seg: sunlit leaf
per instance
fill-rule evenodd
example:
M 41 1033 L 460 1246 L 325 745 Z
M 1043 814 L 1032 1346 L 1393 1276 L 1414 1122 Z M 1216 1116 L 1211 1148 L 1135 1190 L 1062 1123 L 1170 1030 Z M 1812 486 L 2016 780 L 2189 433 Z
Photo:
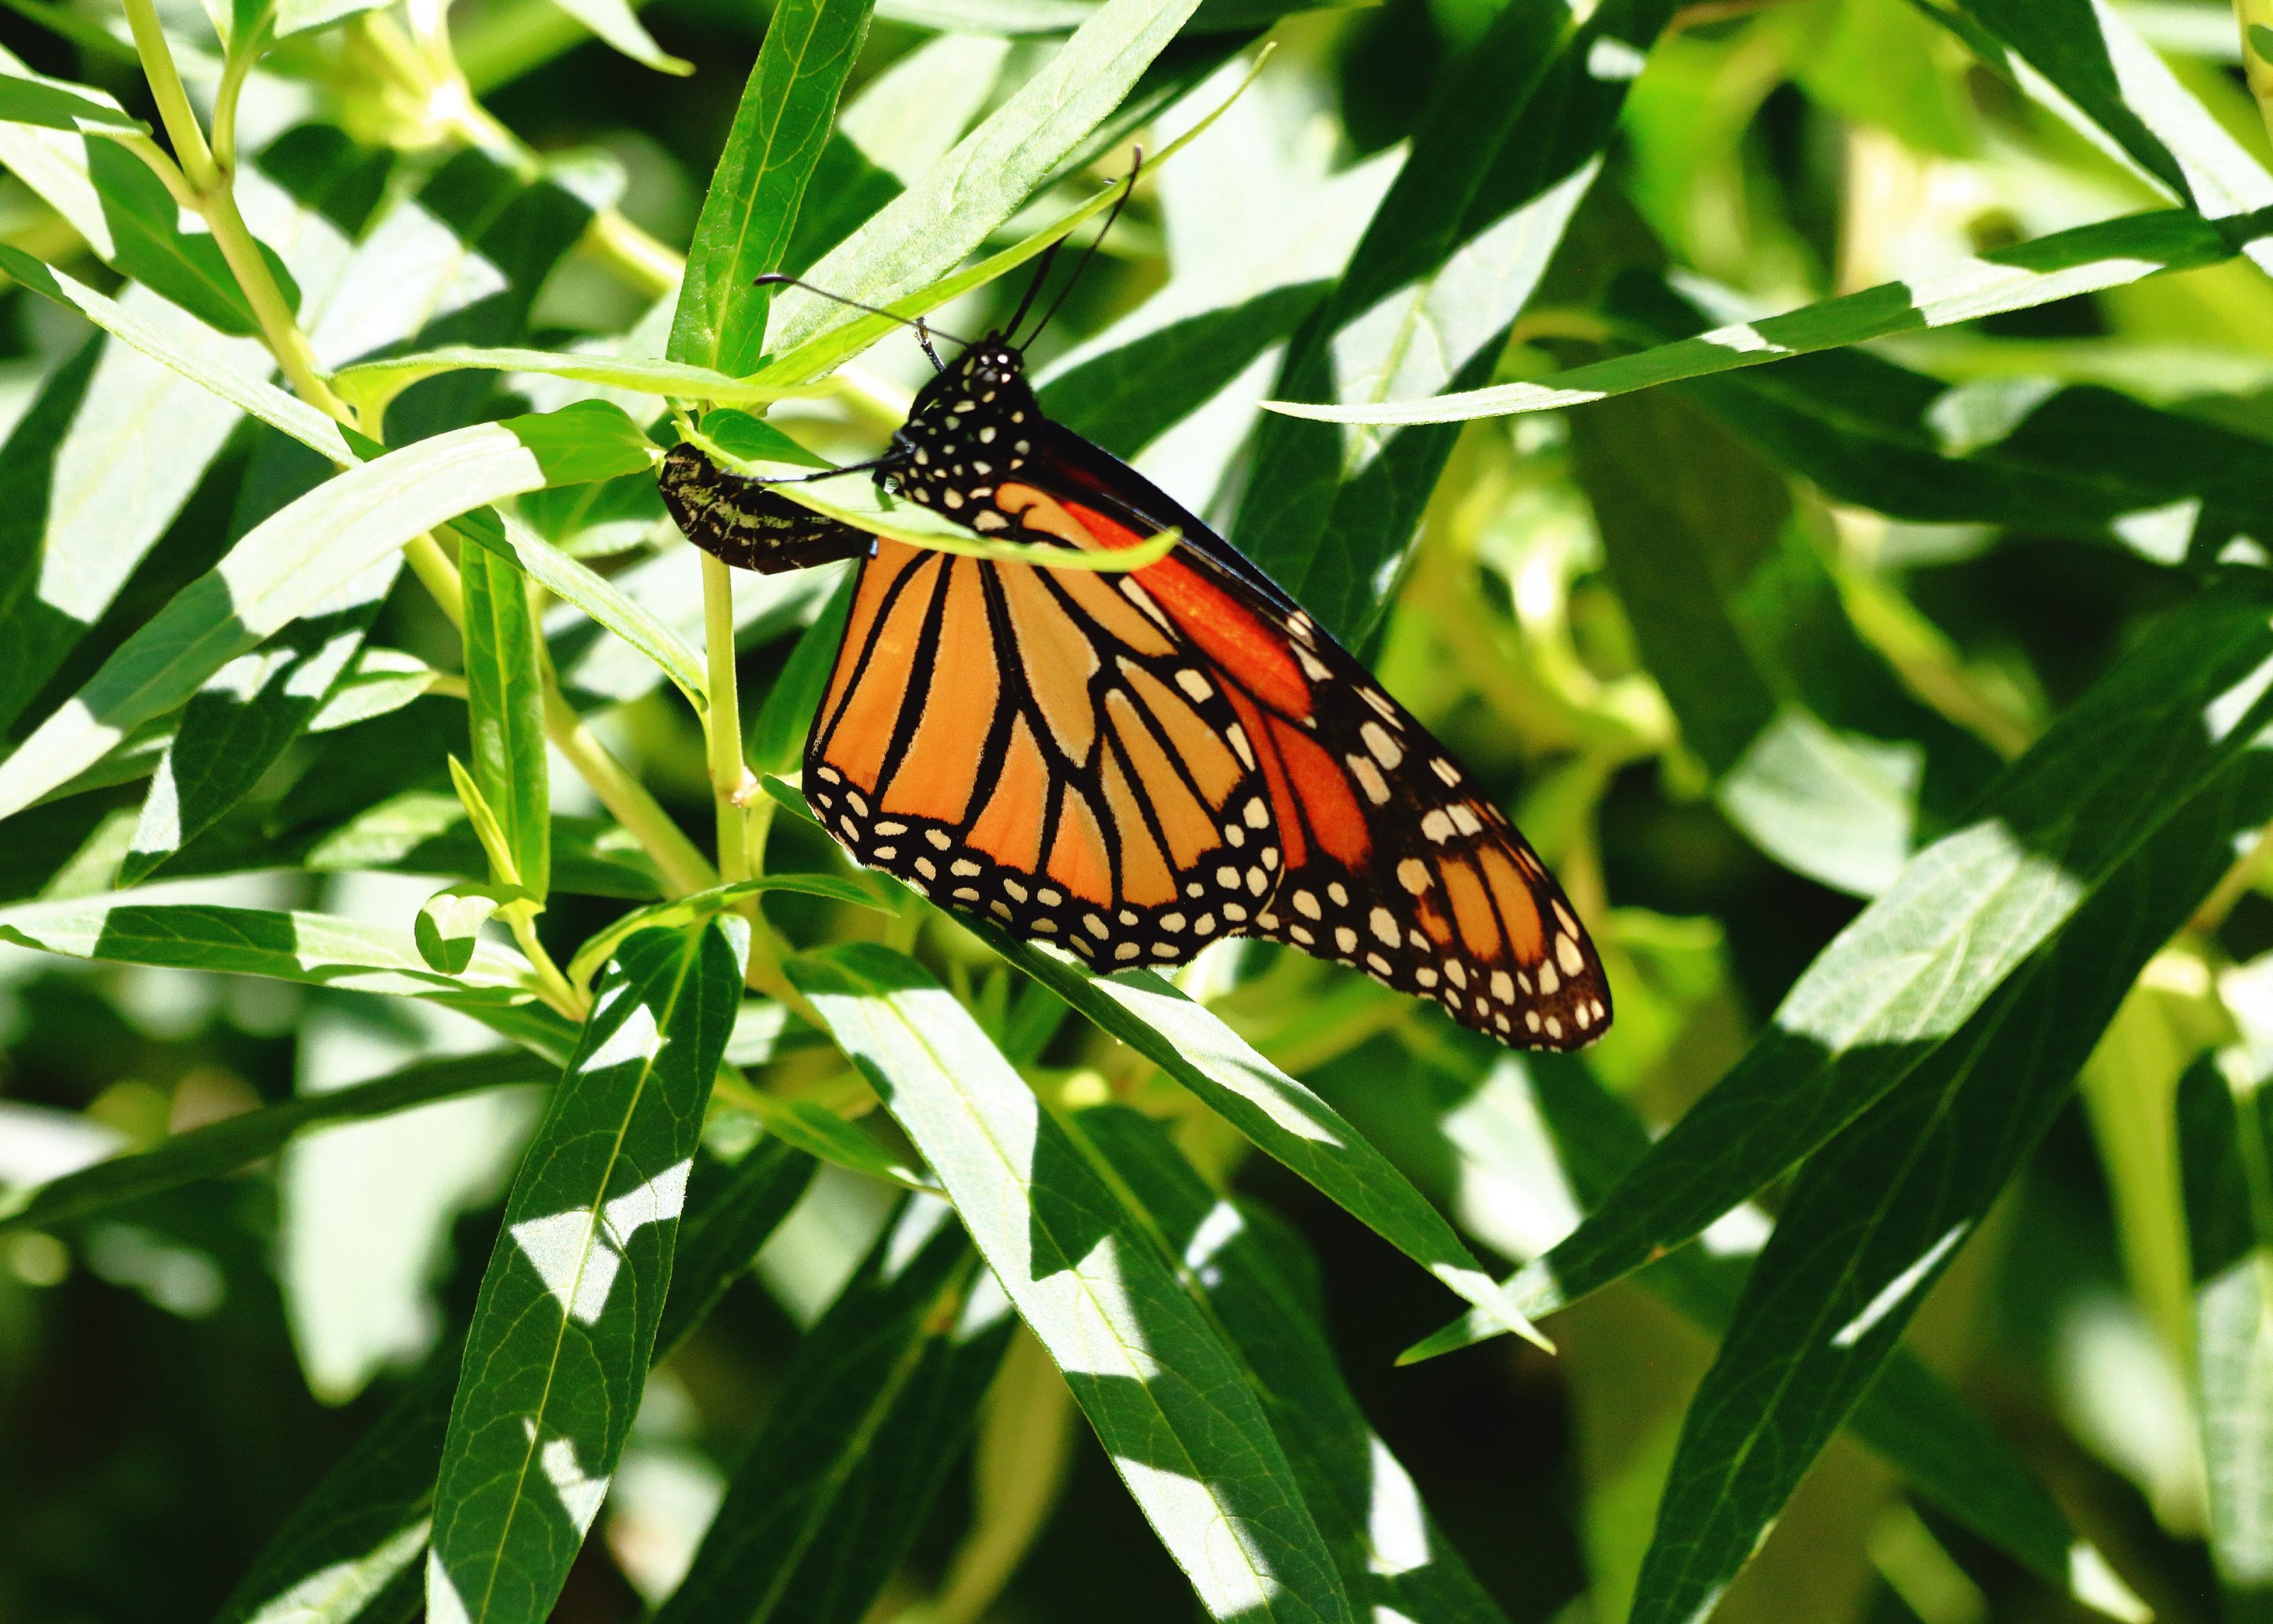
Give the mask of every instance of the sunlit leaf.
M 437 1620 L 540 1620 L 545 1617 L 599 1508 L 637 1406 L 664 1303 L 702 1111 L 739 997 L 740 963 L 722 927 L 716 924 L 641 933 L 625 941 L 600 988 L 582 1039 L 522 1164 L 469 1331 L 466 1362 L 444 1448 L 426 1579 L 428 1613 Z

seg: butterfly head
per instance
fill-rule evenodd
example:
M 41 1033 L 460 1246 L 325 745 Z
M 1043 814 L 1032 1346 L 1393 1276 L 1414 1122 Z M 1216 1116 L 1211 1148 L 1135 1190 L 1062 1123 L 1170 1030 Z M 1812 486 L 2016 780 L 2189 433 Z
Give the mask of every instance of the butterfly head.
M 956 510 L 989 496 L 995 482 L 1016 472 L 1028 459 L 1042 413 L 1025 376 L 1023 355 L 997 333 L 974 344 L 923 388 L 896 439 L 891 475 L 911 500 Z

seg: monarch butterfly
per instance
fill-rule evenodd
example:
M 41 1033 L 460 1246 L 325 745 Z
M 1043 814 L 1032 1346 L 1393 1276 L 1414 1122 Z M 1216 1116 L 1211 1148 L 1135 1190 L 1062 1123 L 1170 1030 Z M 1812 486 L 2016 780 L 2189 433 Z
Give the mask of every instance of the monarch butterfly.
M 1042 414 L 1015 342 L 1020 315 L 939 369 L 874 469 L 878 483 L 983 535 L 1095 552 L 1134 546 L 1173 526 L 1182 539 L 1160 561 L 1112 574 L 949 555 L 869 535 L 718 468 L 691 443 L 670 451 L 659 475 L 665 500 L 690 541 L 731 565 L 771 573 L 849 557 L 861 559 L 847 624 L 804 756 L 804 791 L 824 826 L 862 864 L 889 872 L 939 903 L 1070 951 L 1098 969 L 1182 965 L 1219 936 L 1262 937 L 1358 969 L 1398 990 L 1434 999 L 1462 1024 L 1514 1046 L 1572 1050 L 1598 1038 L 1610 1022 L 1610 994 L 1599 957 L 1559 887 L 1523 838 L 1444 747 L 1268 577 L 1152 483 Z

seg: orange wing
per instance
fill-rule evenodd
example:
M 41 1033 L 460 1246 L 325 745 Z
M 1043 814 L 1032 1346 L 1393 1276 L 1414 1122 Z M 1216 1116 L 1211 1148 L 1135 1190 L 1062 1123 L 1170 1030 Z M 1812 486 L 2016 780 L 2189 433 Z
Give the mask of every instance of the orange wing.
M 995 919 L 1021 938 L 1052 941 L 1100 966 L 1182 964 L 1215 937 L 1251 928 L 1282 863 L 1273 804 L 1253 745 L 1207 661 L 1128 577 L 958 558 L 881 540 L 862 569 L 832 678 L 808 738 L 804 789 L 824 824 L 864 864 L 895 874 L 938 902 Z M 1077 527 L 1039 491 L 1023 510 L 1003 504 L 1033 535 L 1061 541 Z
M 1250 747 L 1268 791 L 1279 857 L 1277 882 L 1238 932 L 1279 941 L 1362 970 L 1392 987 L 1435 999 L 1463 1024 L 1515 1045 L 1572 1050 L 1594 1041 L 1610 1022 L 1610 992 L 1595 949 L 1551 875 L 1495 805 L 1474 793 L 1448 752 L 1309 617 L 1250 583 L 1225 545 L 1209 535 L 1210 548 L 1187 547 L 1123 580 L 1205 658 L 1239 724 L 1228 736 Z M 1024 523 L 1088 548 L 1134 546 L 1153 528 L 1078 471 L 1061 497 L 1006 484 L 995 499 Z

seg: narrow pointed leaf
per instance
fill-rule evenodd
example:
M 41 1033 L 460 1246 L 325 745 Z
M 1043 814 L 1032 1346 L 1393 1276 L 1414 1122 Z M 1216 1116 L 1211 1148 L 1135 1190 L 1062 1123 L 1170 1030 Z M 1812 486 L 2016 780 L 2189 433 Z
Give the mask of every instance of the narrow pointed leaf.
M 2273 206 L 2273 177 L 2179 81 L 2122 11 L 2091 0 L 1962 0 L 1963 16 L 1973 26 L 1959 30 L 2027 91 L 2088 133 L 2112 142 L 2134 164 L 2172 197 L 2212 221 L 2252 213 Z M 2244 251 L 2262 260 L 2266 250 L 2254 246 Z
M 482 547 L 462 549 L 460 559 L 472 775 L 499 823 L 502 847 L 513 867 L 494 878 L 520 887 L 540 902 L 549 892 L 551 816 L 539 633 L 526 581 L 514 561 Z
M 0 937 L 17 945 L 78 958 L 259 976 L 396 995 L 485 994 L 489 1001 L 529 994 L 529 971 L 518 954 L 487 943 L 476 947 L 467 970 L 454 977 L 430 969 L 409 933 L 319 913 L 272 911 L 190 903 L 154 903 L 105 895 L 79 901 L 26 904 L 0 910 Z
M 836 294 L 874 304 L 889 304 L 949 273 L 1012 214 L 1109 114 L 1190 16 L 1198 0 L 1109 0 L 1005 103 L 861 228 L 805 273 L 806 279 Z M 776 357 L 858 318 L 858 311 L 794 291 L 774 305 L 765 349 Z
M 1778 365 L 1726 372 L 1673 386 L 1769 457 L 1838 500 L 1917 523 L 1982 523 L 2122 546 L 2164 564 L 2215 550 L 2235 534 L 2273 531 L 2273 451 L 2262 440 L 2096 385 L 2026 377 L 1994 377 L 1951 385 L 1865 351 L 1845 349 L 1796 357 Z M 1708 325 L 1697 308 L 1656 278 L 1628 277 L 1612 296 L 1617 316 L 1667 340 L 1688 335 Z
M 705 1104 L 739 999 L 741 965 L 723 926 L 715 922 L 679 931 L 646 932 L 625 942 L 599 990 L 581 1044 L 525 1156 L 475 1310 L 435 1493 L 435 1523 L 425 1578 L 430 1618 L 495 1624 L 545 1619 L 600 1506 L 636 1410 L 671 1276 L 671 1255 Z
M 1366 1137 L 1302 1083 L 1284 1074 L 1211 1013 L 1149 971 L 1132 970 L 1101 978 L 1034 944 L 1018 942 L 981 923 L 973 926 L 1008 961 L 1106 1032 L 1158 1064 L 1264 1150 L 1317 1187 L 1508 1331 L 1540 1340 L 1443 1217 Z
M 1103 1105 L 1076 1114 L 1069 1126 L 1111 1169 L 1172 1254 L 1183 1261 L 1182 1280 L 1207 1305 L 1266 1399 L 1272 1419 L 1352 1596 L 1369 1602 L 1376 1620 L 1392 1616 L 1420 1624 L 1500 1624 L 1504 1617 L 1434 1522 L 1408 1472 L 1371 1426 L 1339 1374 L 1317 1298 L 1317 1262 L 1293 1226 L 1255 1202 L 1219 1197 L 1176 1149 L 1161 1126 L 1124 1107 Z
M 872 0 L 790 0 L 774 10 L 697 221 L 666 352 L 672 361 L 739 377 L 754 370 L 763 351 L 771 289 L 753 285 L 757 276 L 782 270 L 806 191 L 829 137 L 844 84 L 867 32 Z
M 425 1549 L 435 1481 L 463 1356 L 462 1343 L 454 1339 L 429 1357 L 394 1405 L 328 1471 L 267 1545 L 220 1611 L 214 1624 L 270 1624 L 314 1614 L 326 1624 L 344 1624 L 349 1618 L 408 1620 L 417 1613 L 416 1566 Z M 656 1341 L 655 1358 L 662 1361 L 695 1328 L 802 1194 L 814 1169 L 811 1159 L 769 1141 L 755 1147 L 731 1167 L 698 1160 L 679 1230 L 671 1288 Z M 364 1613 L 376 1581 L 403 1605 L 393 1613 Z
M 2265 585 L 2234 574 L 2176 612 L 2072 707 L 1991 790 L 1972 823 L 1918 853 L 1893 887 L 1842 932 L 1804 973 L 1744 1057 L 1658 1142 L 1576 1232 L 1521 1273 L 1515 1288 L 1519 1306 L 1535 1316 L 1591 1292 L 1697 1233 L 1822 1143 L 1928 1060 L 1958 1046 L 1977 1010 L 2174 818 L 2245 754 L 2273 714 L 2273 599 Z M 1415 1351 L 1438 1352 L 1474 1337 L 1456 1328 Z
M 1816 1455 L 1880 1369 L 1915 1311 L 2066 1103 L 2072 1081 L 2141 970 L 2231 864 L 2231 851 L 2273 814 L 2273 753 L 2255 747 L 2229 760 L 2191 794 L 2172 786 L 2174 812 L 2141 842 L 2052 940 L 2037 949 L 1956 1036 L 1805 1163 L 1748 1282 L 1729 1330 L 1689 1411 L 1636 1593 L 1635 1624 L 1666 1624 L 1696 1616 L 1739 1572 Z
M 226 1175 L 274 1155 L 299 1133 L 324 1124 L 371 1119 L 488 1089 L 552 1081 L 558 1067 L 532 1054 L 507 1050 L 462 1057 L 422 1060 L 370 1082 L 295 1098 L 174 1135 L 148 1150 L 109 1160 L 34 1188 L 19 1209 L 0 1218 L 0 1231 L 45 1228 L 78 1221 L 188 1183 Z
M 1701 335 L 1527 381 L 1430 397 L 1353 406 L 1316 405 L 1285 400 L 1264 402 L 1273 411 L 1317 421 L 1369 424 L 1440 423 L 1572 407 L 1638 390 L 1921 329 L 1953 325 L 2127 284 L 2149 276 L 2215 264 L 2233 257 L 2237 242 L 2188 211 L 2172 210 L 2080 227 L 1961 262 L 1949 269 L 1822 301 L 1784 314 L 1720 327 Z
M 791 961 L 791 974 L 941 1179 L 964 1224 L 1020 1313 L 1056 1361 L 1129 1490 L 1212 1616 L 1340 1622 L 1351 1617 L 1349 1601 L 1264 1411 L 1215 1328 L 1175 1283 L 1166 1259 L 961 1006 L 912 961 L 879 947 L 857 945 Z
M 256 651 L 230 661 L 203 685 L 186 707 L 155 774 L 117 883 L 128 887 L 148 876 L 236 806 L 315 718 L 347 675 L 399 572 L 399 557 L 384 557 Z
M 223 667 L 320 604 L 417 534 L 471 508 L 526 490 L 626 471 L 627 453 L 608 420 L 626 421 L 613 408 L 575 407 L 563 412 L 454 430 L 356 467 L 284 508 L 246 535 L 217 565 L 179 594 L 109 657 L 86 686 L 0 764 L 0 817 L 21 809 L 95 763 L 132 730 L 184 703 Z
M 1513 0 L 1433 102 L 1407 160 L 1325 304 L 1291 341 L 1274 392 L 1293 398 L 1363 403 L 1482 382 L 1594 175 L 1632 80 L 1673 9 L 1667 0 L 1609 0 L 1581 22 L 1555 0 Z M 1347 642 L 1358 643 L 1379 614 L 1453 440 L 1451 433 L 1357 435 L 1268 417 L 1257 426 L 1248 485 L 1232 533 L 1238 545 Z
M 905 1201 L 831 1308 L 806 1335 L 783 1381 L 784 1397 L 733 1473 L 724 1498 L 683 1583 L 656 1615 L 657 1624 L 859 1624 L 900 1565 L 949 1468 L 961 1457 L 1016 1321 L 943 1201 L 919 1195 Z

